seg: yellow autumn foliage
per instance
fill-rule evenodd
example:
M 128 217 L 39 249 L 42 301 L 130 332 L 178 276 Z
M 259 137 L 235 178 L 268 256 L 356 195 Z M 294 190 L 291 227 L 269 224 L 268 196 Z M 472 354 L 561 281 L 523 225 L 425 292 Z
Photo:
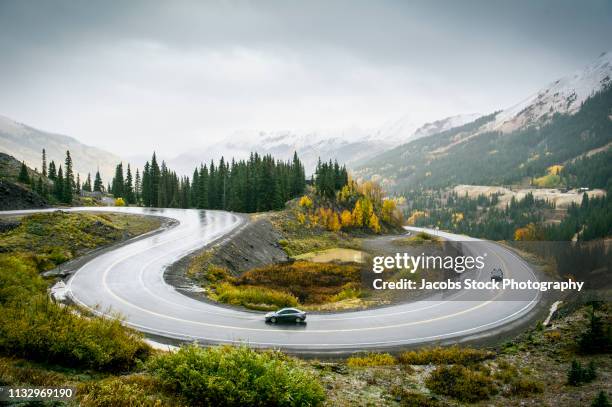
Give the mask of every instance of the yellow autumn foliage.
M 313 201 L 306 195 L 305 195 L 301 197 L 299 201 L 299 206 L 304 208 L 308 209 L 312 208 L 313 204 Z
M 563 170 L 564 166 L 562 165 L 553 165 L 547 168 L 547 173 L 550 175 L 560 175 L 560 172 Z
M 409 225 L 414 225 L 419 218 L 427 216 L 427 213 L 424 211 L 414 210 L 408 219 L 406 223 Z

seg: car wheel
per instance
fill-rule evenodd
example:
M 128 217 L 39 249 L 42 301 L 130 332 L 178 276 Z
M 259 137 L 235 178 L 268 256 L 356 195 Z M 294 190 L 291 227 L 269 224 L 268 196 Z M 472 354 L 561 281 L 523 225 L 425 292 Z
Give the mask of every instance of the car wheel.
M 300 323 L 304 321 L 300 318 L 296 318 L 296 323 Z
M 270 322 L 275 323 L 276 323 L 276 318 L 274 317 L 270 319 Z

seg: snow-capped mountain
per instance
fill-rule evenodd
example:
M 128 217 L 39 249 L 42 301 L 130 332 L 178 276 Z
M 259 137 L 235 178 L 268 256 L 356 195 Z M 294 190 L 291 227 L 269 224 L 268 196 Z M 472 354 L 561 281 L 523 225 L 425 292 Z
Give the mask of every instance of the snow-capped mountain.
M 572 74 L 557 80 L 519 103 L 498 113 L 494 121 L 484 127 L 483 131 L 497 130 L 507 133 L 529 125 L 541 125 L 546 123 L 554 113 L 567 114 L 572 114 L 578 111 L 585 100 L 594 94 L 612 83 L 612 52 L 601 53 L 597 60 Z
M 121 161 L 118 156 L 98 148 L 86 145 L 71 137 L 39 130 L 0 115 L 0 151 L 14 156 L 17 160 L 24 161 L 29 167 L 41 169 L 41 157 L 42 149 L 46 148 L 47 162 L 54 161 L 58 166 L 64 162 L 67 149 L 71 152 L 75 174 L 79 173 L 82 180 L 90 173 L 94 174 L 97 168 L 105 181 L 110 180 L 114 173 L 115 165 Z
M 188 174 L 201 162 L 207 162 L 213 159 L 217 160 L 220 156 L 233 157 L 237 159 L 246 158 L 252 152 L 272 155 L 276 158 L 286 160 L 291 158 L 295 150 L 304 164 L 307 174 L 312 174 L 319 158 L 324 161 L 337 160 L 351 168 L 382 152 L 401 144 L 467 123 L 481 115 L 475 114 L 453 116 L 426 124 L 416 123 L 409 115 L 389 122 L 376 129 L 368 129 L 352 128 L 344 130 L 324 130 L 301 133 L 290 131 L 267 132 L 259 131 L 243 131 L 235 133 L 231 138 L 208 146 L 200 151 L 192 151 L 167 160 L 167 164 L 179 173 Z
M 416 130 L 411 136 L 408 141 L 416 140 L 416 139 L 433 135 L 472 122 L 483 115 L 479 113 L 474 113 L 472 114 L 466 114 L 453 116 L 425 124 Z
M 416 136 L 410 141 L 386 151 L 354 168 L 355 177 L 377 179 L 385 185 L 398 189 L 411 187 L 418 184 L 436 187 L 455 183 L 519 182 L 534 174 L 543 174 L 548 166 L 567 162 L 580 156 L 604 151 L 612 146 L 612 122 L 610 98 L 612 94 L 612 53 L 608 52 L 600 55 L 595 61 L 581 70 L 555 81 L 514 106 L 479 118 L 471 122 L 442 131 L 434 130 L 435 134 L 420 138 Z M 423 126 L 426 131 L 431 126 Z
M 212 159 L 216 161 L 222 156 L 231 157 L 238 159 L 247 158 L 251 152 L 256 152 L 261 155 L 270 154 L 278 159 L 287 160 L 293 156 L 294 150 L 298 153 L 308 174 L 313 172 L 319 158 L 323 160 L 336 160 L 349 166 L 353 163 L 390 148 L 394 145 L 390 142 L 372 139 L 369 134 L 357 129 L 344 132 L 312 132 L 301 134 L 290 131 L 268 132 L 240 132 L 225 140 L 213 144 L 200 151 L 192 151 L 167 160 L 167 164 L 181 173 L 189 174 L 195 166 L 202 162 L 206 163 Z

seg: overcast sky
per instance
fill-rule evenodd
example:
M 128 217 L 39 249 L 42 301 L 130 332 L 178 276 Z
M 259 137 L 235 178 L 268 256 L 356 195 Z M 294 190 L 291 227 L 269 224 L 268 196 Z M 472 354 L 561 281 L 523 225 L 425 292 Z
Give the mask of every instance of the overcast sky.
M 305 131 L 315 129 L 372 128 L 406 115 L 421 123 L 456 114 L 476 112 L 486 113 L 517 103 L 544 85 L 587 64 L 612 46 L 612 1 L 539 0 L 535 1 L 251 1 L 146 1 L 46 1 L 0 0 L 0 114 L 45 130 L 71 135 L 86 143 L 125 155 L 151 152 L 152 148 L 175 154 L 242 130 L 286 130 Z

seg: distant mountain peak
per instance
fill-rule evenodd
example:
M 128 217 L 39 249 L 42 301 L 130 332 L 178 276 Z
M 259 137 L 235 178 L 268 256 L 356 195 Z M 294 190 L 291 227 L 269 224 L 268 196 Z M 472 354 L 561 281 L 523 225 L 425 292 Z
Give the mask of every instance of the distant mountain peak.
M 583 102 L 590 97 L 612 83 L 612 52 L 604 52 L 594 61 L 585 67 L 557 80 L 515 105 L 500 112 L 494 121 L 485 127 L 483 131 L 497 130 L 507 133 L 529 125 L 540 125 L 546 123 L 555 113 L 566 114 L 574 114 L 579 110 Z

